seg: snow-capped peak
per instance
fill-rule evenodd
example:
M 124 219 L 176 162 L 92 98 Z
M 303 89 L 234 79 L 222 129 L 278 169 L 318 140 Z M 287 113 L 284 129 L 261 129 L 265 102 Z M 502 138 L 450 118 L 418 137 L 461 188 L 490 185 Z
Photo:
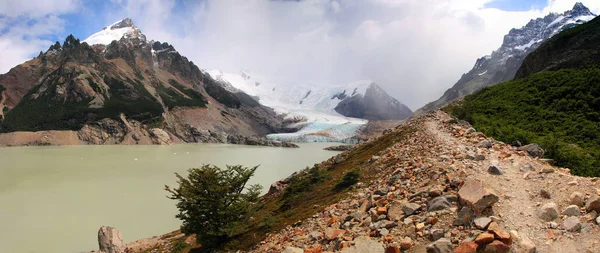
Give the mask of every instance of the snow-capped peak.
M 99 44 L 106 45 L 110 44 L 114 40 L 118 41 L 122 38 L 130 39 L 135 38 L 139 39 L 141 41 L 146 41 L 146 37 L 142 33 L 140 29 L 134 24 L 130 18 L 126 18 L 116 22 L 104 28 L 100 31 L 93 34 L 89 37 L 83 41 L 91 45 Z

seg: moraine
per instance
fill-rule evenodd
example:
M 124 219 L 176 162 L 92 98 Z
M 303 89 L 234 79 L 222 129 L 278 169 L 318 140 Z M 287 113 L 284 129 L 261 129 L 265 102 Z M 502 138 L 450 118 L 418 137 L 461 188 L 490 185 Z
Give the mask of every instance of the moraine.
M 270 184 L 297 171 L 329 158 L 337 153 L 321 150 L 332 143 L 301 143 L 297 149 L 219 144 L 190 144 L 163 146 L 120 146 L 116 145 L 98 146 L 76 146 L 0 148 L 0 202 L 2 206 L 0 212 L 0 252 L 24 253 L 37 252 L 83 252 L 98 247 L 95 237 L 99 227 L 103 225 L 114 226 L 121 231 L 126 242 L 165 233 L 177 229 L 181 222 L 175 218 L 175 202 L 166 198 L 166 193 L 163 189 L 165 184 L 175 185 L 175 172 L 185 173 L 188 168 L 209 164 L 223 166 L 227 164 L 241 164 L 245 166 L 261 165 L 250 183 L 260 183 L 266 192 Z

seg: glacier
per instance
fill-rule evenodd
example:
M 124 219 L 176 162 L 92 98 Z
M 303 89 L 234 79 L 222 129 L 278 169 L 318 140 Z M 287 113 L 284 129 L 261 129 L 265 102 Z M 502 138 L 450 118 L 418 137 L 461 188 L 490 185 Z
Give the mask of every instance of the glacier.
M 295 133 L 287 133 L 269 134 L 267 138 L 281 141 L 304 142 L 353 142 L 353 138 L 369 120 L 343 116 L 333 109 L 346 97 L 363 96 L 372 82 L 366 80 L 354 82 L 344 85 L 330 87 L 323 85 L 290 83 L 271 81 L 263 77 L 251 75 L 246 72 L 237 73 L 228 73 L 217 70 L 210 70 L 205 72 L 223 84 L 225 88 L 233 92 L 241 91 L 258 99 L 259 103 L 272 108 L 286 119 L 295 122 L 289 124 L 288 127 L 300 129 Z

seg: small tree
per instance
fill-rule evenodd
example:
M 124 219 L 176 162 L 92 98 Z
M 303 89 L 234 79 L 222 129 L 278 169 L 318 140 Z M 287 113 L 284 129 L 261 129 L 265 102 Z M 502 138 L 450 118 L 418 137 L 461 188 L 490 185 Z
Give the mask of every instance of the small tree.
M 189 174 L 187 179 L 175 172 L 178 181 L 179 187 L 173 189 L 165 185 L 165 190 L 170 193 L 169 199 L 178 200 L 177 207 L 180 213 L 175 216 L 183 222 L 181 229 L 184 234 L 196 234 L 197 241 L 206 249 L 218 246 L 225 242 L 231 237 L 236 225 L 247 217 L 251 203 L 257 201 L 262 187 L 256 184 L 246 188 L 247 181 L 253 176 L 258 166 L 250 168 L 239 166 L 228 166 L 225 170 L 213 165 L 205 165 L 200 168 L 193 168 L 188 170 Z

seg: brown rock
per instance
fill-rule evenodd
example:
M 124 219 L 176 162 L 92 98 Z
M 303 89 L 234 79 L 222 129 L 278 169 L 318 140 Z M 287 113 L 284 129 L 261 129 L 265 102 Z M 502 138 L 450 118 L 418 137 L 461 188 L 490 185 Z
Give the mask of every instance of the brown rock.
M 387 208 L 385 207 L 377 207 L 377 214 L 379 215 L 386 214 L 387 212 Z
M 477 251 L 478 245 L 477 243 L 469 241 L 465 242 L 462 242 L 456 249 L 455 247 L 454 253 L 473 253 Z
M 387 211 L 387 215 L 389 219 L 393 221 L 400 220 L 404 215 L 403 210 L 402 212 L 402 207 L 401 203 L 397 201 L 393 201 L 389 206 Z
M 412 239 L 409 237 L 405 237 L 400 241 L 400 245 L 401 249 L 406 250 L 411 248 L 413 243 Z
M 540 196 L 543 198 L 547 199 L 551 199 L 551 195 L 550 192 L 544 189 L 543 189 L 541 190 L 540 191 Z
M 385 253 L 399 253 L 401 252 L 399 247 L 395 245 L 390 245 L 386 248 Z
M 488 231 L 494 234 L 496 238 L 504 241 L 506 240 L 510 240 L 510 234 L 502 230 L 496 222 L 491 222 L 489 226 L 488 227 Z
M 367 212 L 371 207 L 371 205 L 372 205 L 370 200 L 366 199 L 364 200 L 363 200 L 359 209 L 359 210 L 363 212 Z
M 518 251 L 516 252 L 523 253 L 534 253 L 537 251 L 536 246 L 533 242 L 526 237 L 522 237 L 519 243 Z
M 473 179 L 467 179 L 464 185 L 460 189 L 458 193 L 461 203 L 470 206 L 475 212 L 480 213 L 485 209 L 491 206 L 499 200 L 498 196 L 496 195 L 494 191 L 484 188 L 482 184 L 478 181 Z
M 489 244 L 485 247 L 484 253 L 505 253 L 509 252 L 510 248 L 509 246 L 500 241 L 496 240 Z
M 345 231 L 345 230 L 329 228 L 326 228 L 325 231 L 324 236 L 325 234 L 325 239 L 329 240 L 330 241 L 335 239 L 341 236 L 342 236 Z
M 571 205 L 584 206 L 585 202 L 584 201 L 584 196 L 582 193 L 578 192 L 574 192 L 570 195 L 569 200 L 569 202 Z
M 338 223 L 337 217 L 335 216 L 332 217 L 332 219 L 331 217 L 327 223 L 328 226 L 331 226 L 337 223 Z
M 494 234 L 493 234 L 489 232 L 486 232 L 481 234 L 475 239 L 475 243 L 480 244 L 486 244 L 491 242 L 495 240 Z
M 600 212 L 600 197 L 597 195 L 595 194 L 591 196 L 586 203 L 586 211 L 589 212 L 593 211 Z

